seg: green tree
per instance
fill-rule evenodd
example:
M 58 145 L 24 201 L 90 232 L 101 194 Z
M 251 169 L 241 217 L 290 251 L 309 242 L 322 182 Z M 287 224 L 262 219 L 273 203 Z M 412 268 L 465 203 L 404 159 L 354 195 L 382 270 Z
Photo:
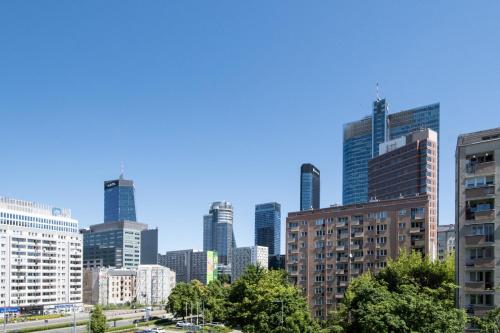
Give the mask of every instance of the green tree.
M 396 261 L 389 261 L 388 266 L 376 275 L 367 273 L 351 282 L 339 310 L 333 313 L 328 324 L 331 332 L 339 332 L 343 331 L 356 333 L 395 332 L 450 332 L 463 332 L 466 321 L 464 310 L 459 310 L 454 307 L 454 267 L 451 258 L 445 262 L 433 261 L 424 258 L 418 253 L 409 254 L 404 251 Z
M 487 314 L 481 317 L 473 316 L 470 317 L 470 321 L 472 325 L 478 329 L 482 333 L 493 333 L 500 332 L 500 308 L 495 308 L 487 313 Z
M 306 301 L 300 294 L 298 290 L 288 282 L 286 273 L 282 271 L 269 271 L 260 267 L 250 266 L 242 276 L 232 284 L 229 293 L 229 299 L 230 309 L 228 315 L 228 320 L 231 324 L 241 326 L 244 332 L 253 332 L 272 333 L 276 332 L 305 333 L 317 333 L 321 331 L 317 322 L 312 319 Z
M 229 287 L 225 285 L 219 280 L 215 280 L 210 282 L 206 288 L 206 292 L 202 300 L 203 301 L 205 320 L 210 321 L 225 322 L 227 317 L 228 299 L 229 291 Z
M 103 333 L 105 332 L 107 328 L 107 324 L 106 317 L 103 312 L 102 308 L 100 305 L 96 305 L 93 310 L 90 321 L 90 331 L 93 333 Z
M 206 293 L 206 288 L 199 280 L 194 280 L 189 283 L 178 283 L 169 296 L 168 301 L 166 308 L 172 312 L 176 316 L 181 316 L 185 319 L 186 312 L 189 314 L 191 310 L 195 311 L 197 307 L 201 306 L 203 297 Z

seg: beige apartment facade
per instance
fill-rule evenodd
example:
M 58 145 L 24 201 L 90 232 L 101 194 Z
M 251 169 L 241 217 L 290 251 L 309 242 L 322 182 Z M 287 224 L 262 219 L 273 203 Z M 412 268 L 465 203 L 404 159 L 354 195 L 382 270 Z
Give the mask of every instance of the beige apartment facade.
M 286 268 L 292 282 L 302 290 L 315 317 L 325 319 L 328 312 L 334 309 L 343 298 L 349 281 L 367 271 L 376 272 L 385 267 L 389 258 L 396 259 L 402 249 L 421 252 L 427 257 L 436 252 L 436 224 L 430 222 L 431 210 L 429 195 L 415 195 L 413 197 L 326 208 L 322 209 L 289 213 L 286 223 Z
M 496 181 L 500 175 L 500 128 L 460 135 L 457 142 L 456 155 L 456 273 L 459 286 L 457 299 L 459 307 L 466 309 L 470 315 L 483 315 L 488 311 L 500 305 L 500 297 L 498 289 L 500 285 L 500 272 L 498 260 L 500 256 L 500 247 L 496 244 L 500 239 L 500 187 Z
M 83 302 L 86 304 L 99 304 L 104 306 L 125 304 L 135 302 L 136 298 L 136 277 L 137 273 L 135 269 L 100 268 L 92 268 L 88 269 L 85 269 L 83 275 Z

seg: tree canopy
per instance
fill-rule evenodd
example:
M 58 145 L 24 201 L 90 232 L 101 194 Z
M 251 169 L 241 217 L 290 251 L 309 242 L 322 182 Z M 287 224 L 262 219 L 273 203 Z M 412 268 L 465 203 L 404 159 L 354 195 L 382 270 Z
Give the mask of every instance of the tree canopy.
M 351 281 L 342 303 L 338 310 L 332 313 L 329 327 L 331 332 L 375 333 L 380 332 L 430 332 L 463 332 L 466 322 L 466 316 L 464 311 L 455 308 L 454 299 L 456 287 L 454 283 L 454 265 L 451 257 L 445 262 L 431 260 L 424 258 L 418 253 L 409 253 L 403 252 L 397 260 L 388 262 L 388 266 L 376 275 L 368 273 Z
M 90 331 L 93 333 L 103 333 L 105 332 L 107 328 L 107 324 L 106 317 L 103 312 L 102 308 L 100 305 L 96 305 L 93 310 L 90 321 Z

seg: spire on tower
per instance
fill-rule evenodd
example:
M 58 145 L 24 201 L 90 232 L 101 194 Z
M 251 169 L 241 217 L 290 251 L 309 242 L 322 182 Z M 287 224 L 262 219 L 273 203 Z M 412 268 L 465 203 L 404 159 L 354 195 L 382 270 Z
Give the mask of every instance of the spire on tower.
M 379 93 L 379 84 L 377 81 L 376 86 L 376 100 L 378 101 L 380 100 Z
M 119 177 L 122 181 L 124 178 L 124 163 L 125 162 L 121 161 L 120 168 L 120 177 Z

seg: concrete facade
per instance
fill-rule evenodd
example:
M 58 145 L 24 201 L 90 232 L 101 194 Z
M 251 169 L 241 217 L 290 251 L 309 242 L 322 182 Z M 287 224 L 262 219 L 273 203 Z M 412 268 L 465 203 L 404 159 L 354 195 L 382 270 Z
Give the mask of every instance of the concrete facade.
M 167 303 L 169 295 L 175 287 L 176 283 L 176 279 L 175 272 L 166 267 L 158 265 L 139 265 L 137 269 L 136 289 L 137 295 L 137 303 L 145 305 L 162 305 Z
M 500 270 L 498 261 L 494 258 L 500 258 L 500 246 L 496 246 L 500 239 L 500 186 L 497 180 L 500 176 L 500 128 L 492 129 L 458 136 L 456 152 L 456 242 L 456 267 L 457 281 L 459 285 L 457 301 L 459 307 L 465 308 L 469 314 L 480 315 L 500 305 L 500 297 L 498 287 L 500 283 Z
M 104 306 L 113 305 L 129 304 L 134 302 L 136 298 L 136 278 L 137 272 L 133 269 L 97 268 L 94 268 L 92 269 L 85 269 L 83 275 L 83 302 L 86 304 L 99 304 Z
M 236 248 L 234 252 L 231 277 L 232 281 L 236 281 L 245 271 L 248 266 L 253 265 L 262 267 L 267 269 L 269 264 L 268 248 L 264 246 L 252 246 L 250 247 L 244 247 Z
M 454 223 L 449 225 L 442 225 L 438 226 L 438 260 L 444 260 L 450 255 L 454 255 L 455 251 L 455 242 L 456 238 L 455 227 Z

